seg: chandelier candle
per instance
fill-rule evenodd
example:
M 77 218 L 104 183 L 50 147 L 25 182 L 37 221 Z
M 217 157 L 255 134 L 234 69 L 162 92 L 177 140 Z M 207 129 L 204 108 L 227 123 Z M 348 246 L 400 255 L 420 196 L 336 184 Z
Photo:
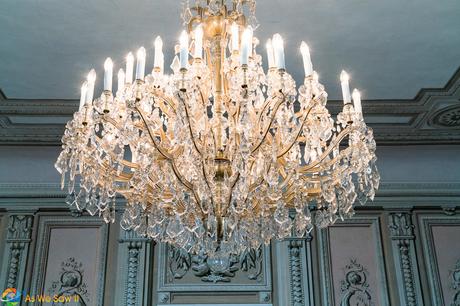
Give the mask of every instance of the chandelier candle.
M 241 61 L 242 66 L 243 65 L 247 65 L 249 60 L 249 58 L 252 52 L 252 46 L 253 32 L 252 27 L 248 26 L 244 31 L 242 37 Z
M 87 85 L 88 83 L 86 94 L 86 101 L 85 103 L 90 106 L 92 103 L 94 95 L 94 90 L 96 77 L 96 73 L 94 69 L 91 69 L 87 76 Z
M 106 60 L 104 63 L 104 90 L 107 91 L 112 91 L 113 67 L 113 63 L 110 57 L 106 59 Z
M 180 68 L 183 69 L 187 69 L 188 64 L 189 44 L 188 46 L 189 40 L 188 35 L 186 31 L 183 31 L 180 36 Z
M 232 52 L 238 52 L 239 50 L 239 27 L 237 23 L 233 22 L 231 28 L 231 43 L 232 41 L 231 48 Z
M 311 60 L 309 48 L 307 44 L 303 41 L 300 48 L 303 60 L 305 76 L 307 77 L 311 75 L 313 72 L 313 68 Z
M 342 71 L 340 75 L 341 86 L 343 99 L 344 104 L 351 103 L 351 98 L 349 84 L 349 76 L 347 72 L 343 70 Z
M 198 58 L 201 59 L 203 55 L 203 29 L 201 25 L 200 25 L 198 26 L 197 26 L 194 33 L 195 33 L 195 41 L 194 58 Z
M 126 82 L 127 84 L 131 84 L 133 80 L 134 59 L 132 52 L 129 52 L 126 58 L 126 75 L 125 73 Z
M 155 68 L 144 77 L 145 49 L 138 57 L 137 81 L 132 84 L 134 56 L 128 54 L 125 76 L 119 71 L 119 87 L 115 97 L 108 102 L 106 90 L 93 99 L 95 72 L 91 71 L 82 91 L 85 107 L 79 110 L 67 124 L 62 140 L 62 151 L 55 165 L 62 176 L 61 186 L 68 189 L 67 203 L 73 207 L 101 217 L 108 223 L 115 222 L 118 195 L 126 198 L 120 223 L 121 227 L 157 241 L 171 244 L 193 254 L 203 254 L 218 261 L 267 245 L 273 239 L 283 239 L 290 236 L 305 237 L 315 226 L 323 228 L 354 215 L 355 202 L 365 204 L 368 199 L 373 199 L 380 179 L 376 166 L 376 146 L 371 128 L 367 127 L 361 113 L 360 98 L 355 90 L 353 96 L 355 107 L 350 103 L 349 78 L 342 73 L 341 82 L 345 105 L 334 119 L 326 107 L 328 94 L 314 71 L 306 44 L 301 47 L 305 76 L 298 85 L 285 67 L 283 40 L 278 33 L 267 44 L 268 68 L 262 61 L 253 32 L 257 26 L 250 5 L 253 1 L 239 0 L 199 1 L 191 0 L 191 19 L 185 20 L 186 30 L 181 35 L 170 71 L 163 72 L 162 41 L 155 38 Z M 200 60 L 187 61 L 191 43 L 196 45 L 192 55 Z
M 160 71 L 163 71 L 163 54 L 162 50 L 163 46 L 163 42 L 160 36 L 157 36 L 154 43 L 155 48 L 154 59 L 154 68 L 159 68 Z
M 361 93 L 356 89 L 354 89 L 352 94 L 353 100 L 354 108 L 357 113 L 362 114 Z
M 136 76 L 136 79 L 139 80 L 144 80 L 145 72 L 146 55 L 146 51 L 144 47 L 142 47 L 138 49 L 137 54 Z
M 125 74 L 123 70 L 124 69 L 119 69 L 117 76 L 118 85 L 117 86 L 117 92 L 122 93 L 125 85 Z
M 86 95 L 88 84 L 86 80 L 82 85 L 81 88 L 81 92 L 79 106 L 79 110 L 81 111 L 83 106 L 85 105 L 86 99 Z
M 266 49 L 268 61 L 268 65 L 269 69 L 274 68 L 276 68 L 276 65 L 274 53 L 272 41 L 273 40 L 269 39 L 268 40 L 266 44 Z
M 284 47 L 284 43 L 282 38 L 280 34 L 275 34 L 273 37 L 272 42 L 274 51 L 274 55 L 277 68 L 280 70 L 285 70 L 285 62 Z

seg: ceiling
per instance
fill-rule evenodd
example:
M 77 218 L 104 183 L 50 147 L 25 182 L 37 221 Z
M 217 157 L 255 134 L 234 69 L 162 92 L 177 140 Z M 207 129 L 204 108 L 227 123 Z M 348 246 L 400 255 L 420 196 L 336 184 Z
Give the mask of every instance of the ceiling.
M 287 67 L 299 83 L 302 79 L 302 66 L 298 47 L 301 40 L 307 41 L 311 47 L 314 66 L 332 98 L 339 98 L 338 75 L 341 69 L 346 69 L 352 75 L 352 86 L 364 89 L 364 99 L 400 99 L 413 98 L 421 88 L 443 87 L 460 65 L 460 0 L 388 0 L 382 1 L 342 0 L 259 0 L 257 15 L 261 25 L 255 34 L 263 42 L 275 32 L 281 33 L 286 41 Z M 17 1 L 7 0 L 2 2 L 0 13 L 0 87 L 8 98 L 59 99 L 74 99 L 78 97 L 80 84 L 89 69 L 94 66 L 102 77 L 102 67 L 105 57 L 110 56 L 118 66 L 123 64 L 124 54 L 143 45 L 147 48 L 148 65 L 152 65 L 153 40 L 156 35 L 161 35 L 165 42 L 165 48 L 172 50 L 180 31 L 180 0 L 78 0 L 29 0 Z

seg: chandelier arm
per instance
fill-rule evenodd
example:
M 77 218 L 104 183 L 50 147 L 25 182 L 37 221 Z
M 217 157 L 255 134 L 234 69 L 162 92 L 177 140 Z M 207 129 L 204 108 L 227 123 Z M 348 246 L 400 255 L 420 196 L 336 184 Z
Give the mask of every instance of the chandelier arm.
M 192 192 L 194 196 L 197 203 L 197 206 L 199 206 L 202 213 L 204 216 L 204 213 L 202 209 L 199 205 L 199 198 L 194 189 L 194 188 L 193 184 L 183 177 L 177 168 L 172 157 L 167 153 L 163 152 L 163 151 L 159 146 L 153 136 L 149 126 L 148 125 L 142 112 L 138 107 L 135 107 L 135 109 L 139 114 L 144 123 L 144 124 L 155 147 L 161 155 L 163 155 L 170 163 L 172 167 L 174 173 L 179 181 L 188 189 Z
M 157 98 L 161 100 L 162 102 L 170 107 L 174 114 L 177 114 L 176 110 L 176 106 L 171 102 L 173 101 L 168 100 L 168 97 L 166 97 L 162 94 L 155 94 L 154 99 Z M 169 116 L 171 115 L 161 107 L 161 103 L 160 105 L 160 109 L 164 112 Z
M 354 129 L 352 126 L 348 126 L 343 130 L 342 130 L 327 148 L 323 153 L 318 160 L 309 165 L 305 166 L 299 168 L 299 172 L 304 173 L 309 173 L 310 170 L 314 169 L 316 170 L 315 167 L 322 163 L 322 162 L 330 153 L 337 145 L 339 145 L 342 140 L 351 133 Z
M 274 95 L 276 96 L 273 96 L 269 99 L 266 100 L 260 112 L 258 120 L 258 124 L 260 124 L 260 122 L 263 116 L 263 114 L 268 106 L 272 105 L 270 104 L 275 100 L 273 99 L 279 95 Z M 284 99 L 284 94 L 283 97 Z
M 134 168 L 138 169 L 139 167 L 139 165 L 135 163 L 133 163 L 127 160 L 123 159 L 121 160 L 117 160 L 117 162 L 118 162 L 124 166 L 132 168 Z M 100 139 L 97 135 L 94 139 L 97 143 L 99 145 L 101 145 L 101 137 Z M 114 154 L 109 152 L 105 152 L 110 155 L 113 159 L 117 159 L 115 158 L 114 158 Z M 109 165 L 104 165 L 107 166 Z M 108 120 L 107 122 L 109 122 Z
M 188 124 L 188 128 L 190 135 L 191 138 L 196 151 L 200 154 L 201 158 L 203 156 L 202 153 L 202 151 L 198 146 L 196 142 L 196 137 L 195 139 L 194 133 L 192 127 L 192 123 L 190 119 L 188 107 L 185 101 L 181 96 L 180 94 L 177 94 L 177 98 L 183 103 L 185 109 L 185 113 L 187 120 Z
M 294 145 L 297 141 L 302 132 L 303 127 L 305 124 L 308 118 L 308 116 L 313 108 L 313 106 L 311 106 L 306 109 L 306 113 L 303 118 L 302 121 L 301 125 L 296 133 L 296 135 L 294 139 L 289 145 L 282 149 L 280 153 L 278 154 L 277 158 L 281 158 L 282 157 L 289 152 L 289 151 Z
M 281 100 L 276 104 L 271 117 L 270 122 L 265 130 L 263 134 L 263 136 L 260 141 L 251 151 L 251 155 L 253 154 L 258 150 L 265 140 L 268 133 L 270 129 L 271 128 L 275 118 L 278 110 L 281 105 L 282 104 L 286 102 L 287 100 L 285 95 L 283 95 L 283 99 Z
M 151 130 L 149 125 L 148 125 L 144 115 L 142 111 L 136 106 L 134 109 L 138 112 L 151 139 L 154 146 L 161 155 L 165 158 L 169 160 L 171 160 L 173 159 L 169 152 L 165 152 L 160 146 L 155 139 L 152 131 Z

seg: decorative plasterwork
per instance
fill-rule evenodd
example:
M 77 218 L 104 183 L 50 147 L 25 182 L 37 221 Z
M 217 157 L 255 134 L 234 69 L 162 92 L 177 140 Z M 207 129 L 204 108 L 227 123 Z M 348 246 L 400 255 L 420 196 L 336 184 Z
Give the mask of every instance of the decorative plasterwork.
M 342 296 L 340 305 L 343 306 L 361 305 L 364 306 L 374 306 L 372 297 L 367 279 L 368 277 L 368 272 L 366 268 L 355 259 L 350 259 L 350 263 L 346 265 L 344 269 L 345 274 L 343 280 L 341 280 L 341 292 Z
M 11 215 L 8 230 L 7 239 L 6 241 L 9 246 L 8 263 L 6 267 L 6 279 L 5 288 L 17 288 L 23 285 L 19 280 L 24 273 L 25 264 L 28 253 L 28 248 L 31 238 L 33 219 L 33 215 Z
M 396 262 L 396 267 L 397 279 L 401 284 L 403 292 L 400 293 L 400 301 L 406 305 L 411 306 L 421 305 L 421 291 L 418 272 L 414 241 L 415 240 L 414 231 L 414 226 L 412 222 L 412 217 L 411 213 L 407 211 L 397 212 L 389 214 L 390 221 L 389 228 L 392 241 L 394 254 Z
M 367 123 L 374 128 L 377 144 L 413 144 L 460 143 L 460 69 L 458 69 L 444 88 L 432 89 L 422 89 L 413 99 L 403 100 L 369 100 L 363 101 L 363 108 Z M 78 100 L 7 99 L 0 90 L 0 145 L 59 145 L 64 129 L 65 122 L 70 119 L 78 107 Z M 328 101 L 328 107 L 335 116 L 342 108 L 342 101 Z

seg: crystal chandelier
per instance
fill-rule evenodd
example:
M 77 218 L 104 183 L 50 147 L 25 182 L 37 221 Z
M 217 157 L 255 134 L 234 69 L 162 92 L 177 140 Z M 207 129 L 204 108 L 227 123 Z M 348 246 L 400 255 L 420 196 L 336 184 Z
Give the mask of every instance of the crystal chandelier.
M 185 5 L 183 19 L 187 30 L 181 34 L 170 74 L 165 73 L 161 37 L 155 40 L 154 65 L 150 74 L 145 75 L 146 49 L 138 49 L 135 74 L 133 53 L 129 53 L 126 59 L 126 69 L 118 71 L 118 89 L 113 95 L 112 86 L 113 63 L 109 57 L 105 62 L 104 89 L 100 97 L 93 99 L 96 74 L 92 69 L 81 89 L 80 109 L 66 126 L 61 153 L 55 166 L 62 175 L 62 188 L 68 176 L 68 204 L 111 222 L 115 221 L 115 198 L 120 195 L 127 200 L 120 226 L 161 242 L 166 242 L 190 252 L 216 256 L 236 254 L 268 244 L 272 238 L 281 239 L 290 235 L 302 236 L 311 231 L 314 225 L 322 228 L 353 215 L 356 198 L 363 205 L 368 198 L 373 199 L 379 184 L 379 176 L 376 166 L 376 146 L 371 129 L 363 122 L 360 95 L 357 89 L 350 93 L 348 75 L 343 70 L 340 76 L 344 106 L 335 123 L 326 107 L 327 94 L 313 69 L 307 44 L 301 44 L 305 75 L 303 83 L 297 90 L 295 82 L 285 68 L 283 40 L 277 33 L 267 43 L 268 72 L 264 71 L 261 55 L 257 53 L 258 40 L 253 35 L 255 1 L 208 1 Z

